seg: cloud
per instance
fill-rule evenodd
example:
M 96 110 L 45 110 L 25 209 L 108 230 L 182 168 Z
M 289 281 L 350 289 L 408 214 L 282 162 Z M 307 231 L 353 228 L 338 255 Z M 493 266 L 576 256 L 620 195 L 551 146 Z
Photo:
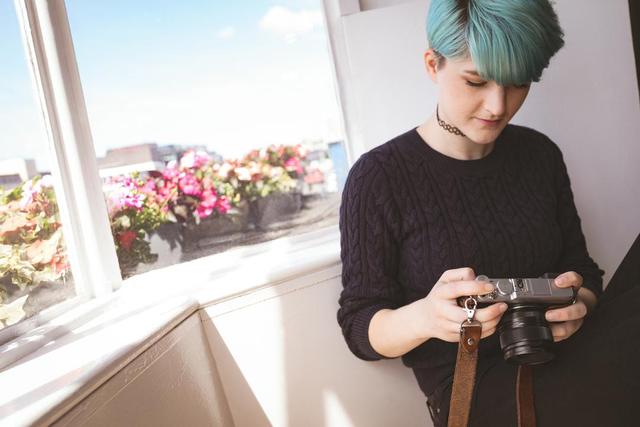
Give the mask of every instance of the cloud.
M 303 10 L 298 12 L 294 12 L 282 6 L 274 6 L 264 15 L 260 21 L 259 25 L 262 30 L 272 32 L 279 36 L 283 37 L 286 42 L 290 44 L 296 42 L 300 36 L 308 33 L 312 33 L 315 29 L 323 25 L 323 19 L 320 10 Z
M 235 36 L 236 32 L 235 28 L 233 27 L 226 27 L 220 30 L 219 30 L 217 34 L 219 38 L 224 39 L 229 39 Z

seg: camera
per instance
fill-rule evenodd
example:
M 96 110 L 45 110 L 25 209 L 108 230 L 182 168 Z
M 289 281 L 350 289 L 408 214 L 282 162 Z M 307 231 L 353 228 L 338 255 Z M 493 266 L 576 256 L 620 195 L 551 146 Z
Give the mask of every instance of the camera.
M 523 365 L 533 365 L 545 363 L 553 359 L 555 354 L 552 352 L 553 336 L 545 317 L 545 313 L 547 309 L 570 305 L 576 301 L 577 288 L 560 288 L 555 285 L 554 280 L 559 274 L 553 273 L 546 273 L 540 278 L 489 278 L 484 275 L 477 276 L 475 280 L 491 283 L 494 287 L 493 291 L 486 294 L 474 296 L 480 308 L 496 302 L 504 302 L 508 304 L 508 309 L 503 315 L 498 325 L 497 330 L 504 359 L 511 363 Z

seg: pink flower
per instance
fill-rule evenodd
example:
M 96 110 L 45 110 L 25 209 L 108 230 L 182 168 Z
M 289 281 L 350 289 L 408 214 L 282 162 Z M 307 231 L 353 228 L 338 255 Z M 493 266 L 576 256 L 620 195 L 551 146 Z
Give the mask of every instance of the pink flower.
M 186 174 L 180 178 L 178 184 L 180 189 L 184 194 L 189 195 L 198 196 L 202 193 L 202 188 L 196 177 L 190 174 Z
M 143 208 L 145 197 L 143 194 L 127 194 L 122 197 L 121 202 L 122 206 L 127 207 L 139 209 Z
M 138 189 L 143 190 L 141 191 L 151 193 L 156 190 L 157 186 L 154 180 L 153 179 L 149 179 L 147 180 L 142 182 Z
M 204 206 L 211 207 L 215 206 L 216 202 L 217 202 L 218 198 L 217 194 L 214 191 L 210 190 L 204 190 L 200 196 L 201 200 L 200 206 Z
M 229 211 L 230 207 L 230 205 L 229 201 L 226 196 L 221 196 L 218 200 L 217 206 L 216 207 L 220 213 L 225 214 Z
M 285 163 L 285 168 L 289 171 L 295 171 L 300 174 L 304 171 L 303 170 L 302 167 L 298 158 L 294 157 L 288 159 Z
M 197 214 L 199 218 L 204 218 L 209 216 L 213 212 L 213 208 L 211 207 L 206 207 L 202 205 L 199 205 L 196 209 L 196 214 Z
M 230 207 L 228 199 L 224 196 L 218 196 L 214 190 L 205 190 L 201 195 L 201 201 L 196 210 L 196 214 L 201 218 L 207 217 L 212 214 L 214 209 L 223 214 L 226 214 Z
M 179 170 L 174 166 L 176 166 L 175 161 L 172 161 L 167 164 L 167 166 L 163 172 L 163 177 L 167 180 L 172 180 L 178 176 L 179 172 Z

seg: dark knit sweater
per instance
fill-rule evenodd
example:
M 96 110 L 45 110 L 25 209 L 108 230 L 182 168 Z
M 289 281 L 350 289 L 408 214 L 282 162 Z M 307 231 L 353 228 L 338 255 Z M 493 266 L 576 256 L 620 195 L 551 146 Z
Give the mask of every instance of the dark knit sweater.
M 530 128 L 510 124 L 500 133 L 490 154 L 478 160 L 460 160 L 449 157 L 433 149 L 424 141 L 415 128 L 363 154 L 350 169 L 343 191 L 339 223 L 341 237 L 342 281 L 344 288 L 340 294 L 337 319 L 349 348 L 358 357 L 364 360 L 386 359 L 373 349 L 368 338 L 369 323 L 375 312 L 385 308 L 396 309 L 426 296 L 445 270 L 470 266 L 477 275 L 484 274 L 490 277 L 538 277 L 547 272 L 576 271 L 584 277 L 583 285 L 599 296 L 602 292 L 603 272 L 588 254 L 562 153 L 556 144 L 543 134 Z M 427 395 L 439 384 L 451 379 L 458 344 L 431 339 L 402 356 L 403 364 L 413 368 L 422 389 Z M 481 341 L 479 357 L 501 352 L 497 333 Z

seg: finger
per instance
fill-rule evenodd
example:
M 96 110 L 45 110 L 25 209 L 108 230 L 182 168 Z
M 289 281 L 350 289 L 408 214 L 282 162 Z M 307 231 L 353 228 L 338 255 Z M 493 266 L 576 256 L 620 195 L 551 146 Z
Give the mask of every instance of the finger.
M 461 296 L 476 295 L 481 295 L 490 292 L 494 289 L 493 285 L 487 282 L 471 280 L 466 280 L 464 281 L 458 281 L 445 284 L 439 287 L 438 291 L 440 292 L 441 297 L 448 299 L 454 299 Z
M 582 302 L 576 302 L 576 303 L 566 307 L 555 309 L 549 310 L 545 313 L 545 317 L 547 321 L 556 322 L 561 322 L 580 319 L 586 316 L 587 312 L 587 306 Z
M 551 324 L 550 327 L 554 340 L 554 342 L 561 341 L 573 335 L 581 326 L 584 320 L 580 319 L 579 320 L 571 321 L 555 324 Z
M 499 323 L 500 319 L 499 318 L 484 322 L 480 323 L 482 324 L 483 331 L 486 330 L 495 329 Z
M 496 329 L 495 327 L 491 328 L 485 329 L 482 330 L 481 339 L 488 337 L 495 333 Z
M 450 322 L 452 321 L 445 321 L 441 330 L 442 337 L 445 341 L 452 342 L 459 342 L 460 338 L 460 323 Z
M 558 324 L 551 324 L 550 327 L 554 342 L 557 342 L 562 340 L 566 338 L 567 336 L 567 329 L 565 324 L 564 323 L 560 323 Z
M 565 273 L 564 273 L 555 278 L 554 283 L 557 286 L 563 288 L 570 287 L 574 287 L 578 288 L 582 286 L 583 280 L 581 275 L 574 271 L 570 271 Z
M 441 328 L 447 335 L 454 334 L 458 337 L 455 341 L 459 339 L 459 332 L 462 324 L 467 318 L 466 313 L 456 306 L 449 306 L 444 308 L 442 313 L 443 317 Z M 486 331 L 495 330 L 502 316 L 493 316 L 495 317 L 485 320 L 476 319 L 482 324 L 482 333 L 486 335 Z
M 476 276 L 474 270 L 468 267 L 453 269 L 445 271 L 440 278 L 439 281 L 445 282 L 445 283 L 453 281 L 468 280 L 474 280 Z
M 441 309 L 441 315 L 445 320 L 449 322 L 456 323 L 459 331 L 461 323 L 467 319 L 467 315 L 464 309 L 456 304 L 451 304 L 449 305 L 444 305 Z
M 508 306 L 506 303 L 495 303 L 487 307 L 477 310 L 475 314 L 475 318 L 479 321 L 484 323 L 496 319 L 500 319 L 503 313 L 507 310 Z
M 488 307 L 479 309 L 475 312 L 474 319 L 482 323 L 493 322 L 497 323 L 508 307 L 506 303 L 495 303 Z M 440 315 L 447 320 L 458 324 L 459 325 L 468 318 L 465 310 L 456 304 L 448 304 L 441 307 Z

